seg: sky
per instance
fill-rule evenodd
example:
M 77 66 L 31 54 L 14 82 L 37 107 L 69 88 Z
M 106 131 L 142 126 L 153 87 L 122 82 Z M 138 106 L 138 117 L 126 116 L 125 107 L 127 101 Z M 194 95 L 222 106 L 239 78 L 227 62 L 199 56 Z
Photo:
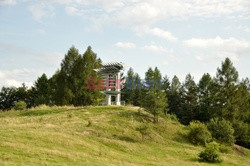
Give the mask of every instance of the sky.
M 171 79 L 176 74 L 182 82 L 189 72 L 197 82 L 205 72 L 215 76 L 217 68 L 221 66 L 221 62 L 228 56 L 238 71 L 241 79 L 250 76 L 250 0 L 0 0 L 0 86 L 19 86 L 24 82 L 27 86 L 32 86 L 35 80 L 44 73 L 50 77 L 60 68 L 60 64 L 68 50 L 73 44 L 82 55 L 89 46 L 105 62 L 124 62 L 127 71 L 131 66 L 143 79 L 148 68 L 158 66 L 163 76 L 167 75 Z

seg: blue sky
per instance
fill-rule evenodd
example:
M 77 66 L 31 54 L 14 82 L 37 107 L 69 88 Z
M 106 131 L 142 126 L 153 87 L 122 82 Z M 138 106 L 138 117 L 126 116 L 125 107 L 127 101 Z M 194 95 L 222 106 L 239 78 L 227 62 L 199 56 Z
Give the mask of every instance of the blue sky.
M 226 57 L 230 58 L 239 72 L 241 78 L 250 77 L 250 0 L 244 0 L 150 0 L 0 0 L 0 86 L 20 86 L 23 81 L 30 87 L 42 73 L 52 76 L 59 67 L 60 63 L 68 49 L 73 45 L 83 54 L 89 44 L 104 62 L 116 61 L 126 63 L 126 69 L 131 67 L 143 77 L 145 72 L 148 68 L 157 66 L 161 71 L 162 75 L 168 75 L 171 79 L 175 74 L 183 81 L 187 74 L 191 73 L 197 82 L 204 73 L 209 73 L 214 76 L 217 68 Z

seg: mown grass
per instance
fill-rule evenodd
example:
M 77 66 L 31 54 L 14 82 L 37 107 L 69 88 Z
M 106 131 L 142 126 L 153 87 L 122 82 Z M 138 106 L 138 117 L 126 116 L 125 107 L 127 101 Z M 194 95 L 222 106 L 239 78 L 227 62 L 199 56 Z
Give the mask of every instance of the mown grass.
M 211 164 L 199 162 L 198 157 L 198 153 L 203 150 L 203 147 L 190 145 L 183 135 L 187 132 L 186 128 L 175 121 L 169 119 L 165 120 L 163 118 L 159 124 L 153 124 L 151 115 L 143 111 L 138 111 L 137 107 L 83 107 L 79 108 L 71 107 L 43 107 L 22 111 L 18 111 L 0 112 L 0 165 L 213 165 Z M 218 165 L 248 165 L 250 162 L 250 155 L 249 150 L 244 149 L 244 155 L 240 155 L 233 151 L 228 154 L 221 154 L 224 161 Z M 151 134 L 147 136 L 145 140 L 141 142 L 141 134 L 135 129 L 143 123 L 148 123 L 151 130 Z

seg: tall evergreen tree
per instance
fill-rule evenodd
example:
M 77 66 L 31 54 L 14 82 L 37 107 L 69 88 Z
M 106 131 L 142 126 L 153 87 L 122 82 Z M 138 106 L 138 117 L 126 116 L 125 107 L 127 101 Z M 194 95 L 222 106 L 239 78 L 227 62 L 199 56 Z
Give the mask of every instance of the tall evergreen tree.
M 154 72 L 152 68 L 150 67 L 145 74 L 145 81 L 146 85 L 149 89 L 154 87 Z
M 127 73 L 126 79 L 122 90 L 122 97 L 125 101 L 125 102 L 129 104 L 133 104 L 134 92 L 135 86 L 136 88 L 135 83 L 135 74 L 132 68 L 130 67 Z
M 47 77 L 46 74 L 42 74 L 42 76 L 38 78 L 34 85 L 34 99 L 35 105 L 45 104 L 48 105 L 50 104 L 49 87 L 49 82 Z
M 163 113 L 166 114 L 168 110 L 168 100 L 162 86 L 162 76 L 158 68 L 156 66 L 154 70 L 152 70 L 152 68 L 147 69 L 149 70 L 145 73 L 146 86 L 148 87 L 147 90 L 144 91 L 145 93 L 144 107 L 150 112 L 154 115 L 154 122 L 158 122 L 158 116 Z
M 238 73 L 233 64 L 229 58 L 226 58 L 224 62 L 222 62 L 222 64 L 221 68 L 218 68 L 215 80 L 216 84 L 214 92 L 215 102 L 214 100 L 213 116 L 223 117 L 224 118 L 231 121 L 236 118 L 239 114 L 239 106 L 238 104 L 240 99 L 236 97 L 237 90 L 238 86 Z
M 166 109 L 165 107 L 164 112 L 165 116 L 169 111 L 170 110 L 169 107 L 169 98 L 171 97 L 170 94 L 170 82 L 168 76 L 167 75 L 165 76 L 164 77 L 162 81 L 162 88 L 163 92 L 165 92 L 166 97 L 166 101 L 167 105 L 166 103 Z
M 78 51 L 75 47 L 71 47 L 65 57 L 61 64 L 61 69 L 52 77 L 50 81 L 53 86 L 51 86 L 51 90 L 53 94 L 56 105 L 67 105 L 72 104 L 76 106 L 96 104 L 101 97 L 100 90 L 98 89 L 87 89 L 88 82 L 88 78 L 93 77 L 91 78 L 96 78 L 97 81 L 100 77 L 99 74 L 93 71 L 101 66 L 101 61 L 93 51 L 91 47 L 89 46 L 83 56 L 80 55 Z
M 182 115 L 181 119 L 182 123 L 187 124 L 191 121 L 195 119 L 196 115 L 197 108 L 198 104 L 198 99 L 197 97 L 198 93 L 198 89 L 196 84 L 193 78 L 189 73 L 186 77 L 184 84 L 184 100 L 185 100 L 182 106 Z
M 196 116 L 196 119 L 201 121 L 205 122 L 209 121 L 210 117 L 210 112 L 209 112 L 211 107 L 212 101 L 213 89 L 212 91 L 213 81 L 210 75 L 210 74 L 207 73 L 203 75 L 199 82 L 198 87 L 198 97 L 199 101 L 198 108 Z
M 97 104 L 99 100 L 100 100 L 104 97 L 103 96 L 100 92 L 100 89 L 87 89 L 87 85 L 88 83 L 87 78 L 93 77 L 91 78 L 96 78 L 97 80 L 101 78 L 100 74 L 96 73 L 94 69 L 97 69 L 101 67 L 101 63 L 102 63 L 101 59 L 97 57 L 96 53 L 93 52 L 91 47 L 89 46 L 85 52 L 82 57 L 81 63 L 77 64 L 80 65 L 77 67 L 79 71 L 77 74 L 80 74 L 78 80 L 80 80 L 78 83 L 78 91 L 76 92 L 81 92 L 76 95 L 77 98 L 76 99 L 77 103 L 74 105 L 88 105 Z M 79 67 L 81 66 L 82 68 Z
M 143 100 L 146 92 L 144 88 L 143 82 L 142 82 L 140 77 L 138 73 L 135 73 L 135 89 L 133 91 L 133 105 L 142 107 L 144 101 Z
M 153 114 L 154 118 L 154 122 L 157 123 L 159 120 L 159 115 L 161 115 L 164 111 L 166 107 L 166 98 L 165 93 L 158 89 L 150 89 L 146 94 L 144 102 L 144 108 L 149 112 Z
M 72 74 L 74 71 L 76 63 L 81 57 L 78 50 L 73 46 L 68 50 L 68 52 L 65 56 L 61 64 L 61 70 L 56 73 L 53 77 L 54 80 L 55 78 L 55 81 L 51 81 L 55 83 L 54 88 L 55 86 L 54 94 L 55 104 L 58 105 L 69 105 L 73 103 L 73 98 L 74 100 L 75 95 L 73 92 L 74 85 L 75 81 L 75 79 Z
M 180 120 L 181 117 L 181 111 L 183 100 L 183 89 L 181 84 L 177 76 L 174 76 L 171 82 L 168 98 L 169 107 L 169 111 L 171 114 L 175 114 Z

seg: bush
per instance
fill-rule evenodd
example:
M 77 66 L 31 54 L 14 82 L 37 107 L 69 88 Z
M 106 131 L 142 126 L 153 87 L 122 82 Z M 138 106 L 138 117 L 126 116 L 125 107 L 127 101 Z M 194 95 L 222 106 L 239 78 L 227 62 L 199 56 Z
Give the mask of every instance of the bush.
M 189 129 L 188 138 L 191 143 L 198 145 L 204 145 L 209 142 L 210 142 L 212 137 L 211 138 L 211 134 L 208 130 L 206 125 L 198 121 L 194 122 L 191 122 L 189 126 Z
M 26 109 L 27 105 L 25 101 L 19 101 L 15 103 L 14 108 L 16 110 L 22 110 Z
M 247 148 L 250 148 L 250 125 L 241 121 L 239 121 L 235 120 L 233 123 L 233 127 L 235 132 L 234 133 L 235 138 L 236 140 L 236 144 L 243 146 Z
M 179 122 L 179 121 L 176 115 L 174 114 L 166 114 L 165 116 L 167 120 L 172 120 L 178 122 Z
M 212 137 L 219 141 L 219 142 L 224 143 L 230 145 L 232 145 L 235 141 L 234 134 L 234 130 L 231 123 L 228 121 L 224 119 L 220 120 L 218 118 L 214 118 L 213 120 L 212 118 L 208 124 L 208 128 L 212 135 Z
M 205 149 L 205 150 L 200 153 L 199 152 L 199 157 L 201 161 L 209 162 L 213 163 L 217 163 L 222 162 L 222 160 L 219 155 L 219 146 L 216 142 L 212 142 L 208 144 L 207 145 Z
M 225 145 L 221 144 L 219 146 L 219 151 L 222 153 L 228 153 L 232 151 L 232 147 L 230 146 Z

